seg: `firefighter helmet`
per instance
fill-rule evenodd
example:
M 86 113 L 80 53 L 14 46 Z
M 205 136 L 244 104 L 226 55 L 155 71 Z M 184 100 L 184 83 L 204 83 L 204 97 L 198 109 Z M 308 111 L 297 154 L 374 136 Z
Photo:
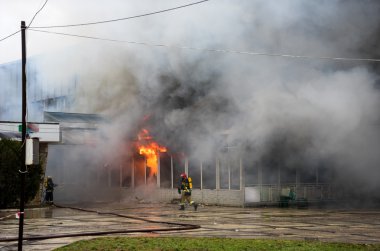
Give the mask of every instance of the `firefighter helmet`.
M 187 176 L 186 173 L 182 173 L 180 176 L 182 177 L 180 178 L 185 178 L 186 180 Z

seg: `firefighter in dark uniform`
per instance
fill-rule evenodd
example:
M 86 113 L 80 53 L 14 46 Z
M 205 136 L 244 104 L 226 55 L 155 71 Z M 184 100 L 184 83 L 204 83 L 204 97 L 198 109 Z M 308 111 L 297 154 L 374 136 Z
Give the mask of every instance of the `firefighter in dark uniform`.
M 53 204 L 53 194 L 54 188 L 56 185 L 54 184 L 51 176 L 48 176 L 46 180 L 44 185 L 45 187 L 45 202 L 51 204 Z
M 192 185 L 192 179 L 189 177 L 187 177 L 186 173 L 182 173 L 180 183 L 178 189 L 178 193 L 182 195 L 181 196 L 180 206 L 179 210 L 185 210 L 185 203 L 186 201 L 191 205 L 193 206 L 195 211 L 197 210 L 198 204 L 191 199 Z

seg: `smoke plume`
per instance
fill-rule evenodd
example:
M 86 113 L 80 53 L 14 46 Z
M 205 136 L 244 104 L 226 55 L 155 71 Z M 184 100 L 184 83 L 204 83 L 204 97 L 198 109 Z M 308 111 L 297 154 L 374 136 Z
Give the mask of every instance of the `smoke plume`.
M 289 168 L 328 168 L 335 181 L 371 197 L 379 188 L 380 168 L 379 62 L 321 59 L 317 57 L 344 58 L 380 58 L 380 3 L 374 0 L 358 1 L 323 0 L 317 1 L 288 0 L 284 1 L 242 0 L 237 2 L 223 1 L 211 1 L 184 9 L 109 26 L 78 28 L 77 32 L 110 38 L 163 44 L 167 47 L 161 47 L 93 41 L 79 44 L 70 49 L 74 50 L 73 56 L 62 60 L 55 59 L 56 64 L 73 65 L 62 72 L 70 76 L 75 74 L 78 80 L 73 111 L 78 112 L 100 113 L 115 122 L 105 128 L 108 137 L 115 146 L 120 145 L 120 139 L 130 138 L 142 122 L 156 139 L 174 152 L 182 152 L 191 157 L 210 160 L 225 146 L 227 134 L 229 144 L 237 147 L 248 166 L 253 164 L 269 168 L 279 166 Z M 122 9 L 130 13 L 139 13 L 162 8 L 156 1 L 141 1 L 133 3 L 118 1 L 116 14 Z M 311 58 L 300 58 L 215 52 L 203 50 L 169 47 L 176 45 L 203 48 L 305 56 Z M 53 76 L 57 71 L 46 66 L 44 70 Z M 47 34 L 39 34 L 41 38 L 47 38 Z M 176 5 L 176 0 L 166 3 Z

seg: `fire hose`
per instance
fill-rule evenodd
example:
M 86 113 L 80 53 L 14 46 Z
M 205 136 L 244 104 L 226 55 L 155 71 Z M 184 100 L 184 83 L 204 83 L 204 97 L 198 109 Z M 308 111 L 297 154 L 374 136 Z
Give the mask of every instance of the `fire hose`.
M 1 220 L 12 217 L 13 216 L 15 215 L 13 214 L 11 214 L 0 218 L 0 220 Z
M 109 215 L 143 221 L 151 223 L 157 223 L 161 224 L 174 225 L 178 227 L 156 228 L 144 228 L 140 229 L 118 230 L 114 230 L 91 232 L 72 233 L 66 234 L 45 235 L 35 236 L 27 236 L 23 237 L 23 240 L 41 240 L 57 238 L 75 237 L 88 236 L 94 236 L 115 234 L 119 234 L 143 232 L 159 232 L 180 231 L 198 229 L 202 226 L 192 224 L 180 223 L 161 221 L 156 221 L 134 216 L 127 215 L 111 212 L 102 212 L 94 210 L 67 206 L 62 206 L 54 204 L 57 208 L 64 208 L 81 211 L 85 212 L 96 213 L 100 215 Z M 9 237 L 5 238 L 0 238 L 0 242 L 8 242 L 17 241 L 19 237 Z

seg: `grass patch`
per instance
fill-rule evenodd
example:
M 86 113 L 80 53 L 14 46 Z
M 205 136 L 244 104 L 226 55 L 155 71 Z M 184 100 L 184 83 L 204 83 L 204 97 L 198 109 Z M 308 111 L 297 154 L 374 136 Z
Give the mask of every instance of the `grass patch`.
M 118 251 L 124 250 L 133 251 L 218 251 L 222 250 L 227 251 L 240 251 L 249 250 L 262 251 L 266 250 L 285 251 L 314 251 L 318 250 L 329 251 L 336 251 L 371 250 L 371 251 L 380 250 L 380 244 L 360 244 L 338 243 L 330 243 L 315 241 L 276 240 L 264 239 L 266 240 L 250 239 L 213 238 L 165 237 L 104 237 L 88 240 L 82 240 L 54 250 L 61 251 L 69 250 L 82 251 L 109 251 L 107 250 Z

